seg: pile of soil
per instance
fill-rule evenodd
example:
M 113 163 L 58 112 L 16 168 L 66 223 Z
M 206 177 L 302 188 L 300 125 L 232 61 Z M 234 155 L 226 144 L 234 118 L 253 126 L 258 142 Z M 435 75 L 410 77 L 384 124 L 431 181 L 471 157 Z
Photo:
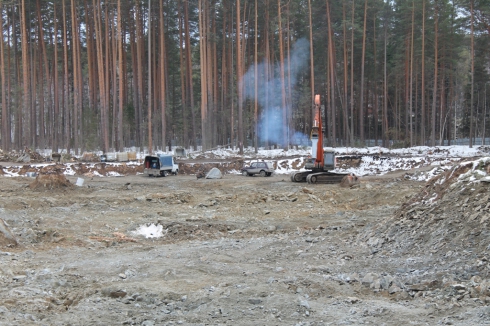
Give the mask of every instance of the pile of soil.
M 71 188 L 75 186 L 69 182 L 63 174 L 43 174 L 36 177 L 35 181 L 30 184 L 29 187 L 34 190 L 48 190 L 64 188 Z
M 195 163 L 179 162 L 179 173 L 187 175 L 197 175 L 204 172 L 204 176 L 208 172 L 213 168 L 216 168 L 220 170 L 222 174 L 226 174 L 230 171 L 239 171 L 244 165 L 243 160 L 236 160 L 228 162 L 221 162 L 211 163 L 207 162 L 199 163 Z
M 108 176 L 112 174 L 127 175 L 134 175 L 138 173 L 143 173 L 143 164 L 137 165 L 124 163 L 116 164 L 99 163 L 91 164 L 77 163 L 71 165 L 71 167 L 77 175 L 84 175 L 91 174 L 103 176 Z

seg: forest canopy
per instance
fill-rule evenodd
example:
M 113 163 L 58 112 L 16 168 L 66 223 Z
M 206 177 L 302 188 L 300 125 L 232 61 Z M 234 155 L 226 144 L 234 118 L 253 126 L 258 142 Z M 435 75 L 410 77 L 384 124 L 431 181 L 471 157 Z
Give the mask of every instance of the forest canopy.
M 47 148 L 79 152 L 84 150 L 121 151 L 129 147 L 147 148 L 151 151 L 164 150 L 167 145 L 208 149 L 218 146 L 256 147 L 307 145 L 311 126 L 314 94 L 321 94 L 326 143 L 330 146 L 404 146 L 448 144 L 462 138 L 468 138 L 470 147 L 488 136 L 490 69 L 490 0 L 399 0 L 388 2 L 377 0 L 171 0 L 75 0 L 13 0 L 0 2 L 0 19 L 1 145 L 3 150 Z

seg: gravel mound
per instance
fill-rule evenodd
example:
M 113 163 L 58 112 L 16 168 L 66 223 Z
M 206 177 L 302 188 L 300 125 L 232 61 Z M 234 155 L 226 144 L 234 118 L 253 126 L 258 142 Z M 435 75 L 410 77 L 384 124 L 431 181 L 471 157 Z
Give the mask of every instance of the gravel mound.
M 360 234 L 359 239 L 374 250 L 387 250 L 396 255 L 405 255 L 418 256 L 425 254 L 446 259 L 452 257 L 461 266 L 470 265 L 464 269 L 472 275 L 488 276 L 489 272 L 487 265 L 487 257 L 490 246 L 490 233 L 489 229 L 490 219 L 490 156 L 475 161 L 460 164 L 428 181 L 424 188 L 400 207 L 392 217 L 370 227 Z

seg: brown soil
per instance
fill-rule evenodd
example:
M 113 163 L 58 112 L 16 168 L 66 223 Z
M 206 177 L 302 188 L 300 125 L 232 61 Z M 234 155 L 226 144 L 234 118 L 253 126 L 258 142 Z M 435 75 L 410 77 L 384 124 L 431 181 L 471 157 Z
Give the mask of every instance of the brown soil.
M 70 182 L 63 174 L 43 174 L 37 176 L 34 182 L 33 182 L 28 186 L 34 190 L 47 190 L 51 191 L 55 189 L 66 188 L 74 187 Z

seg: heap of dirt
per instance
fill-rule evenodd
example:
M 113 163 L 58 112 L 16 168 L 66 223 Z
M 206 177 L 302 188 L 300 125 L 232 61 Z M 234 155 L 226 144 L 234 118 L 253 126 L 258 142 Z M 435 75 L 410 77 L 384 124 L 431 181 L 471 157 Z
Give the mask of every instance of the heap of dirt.
M 230 162 L 203 163 L 184 163 L 186 162 L 179 163 L 179 174 L 192 175 L 197 175 L 202 173 L 206 174 L 208 172 L 213 168 L 218 168 L 224 175 L 230 171 L 240 171 L 244 164 L 243 160 L 234 160 Z
M 37 176 L 35 180 L 28 186 L 34 190 L 45 190 L 62 189 L 71 188 L 75 186 L 62 174 L 42 174 Z
M 89 174 L 106 176 L 118 174 L 121 175 L 134 175 L 138 173 L 143 173 L 143 164 L 138 164 L 140 165 L 122 163 L 118 164 L 112 164 L 102 163 L 88 164 L 79 163 L 71 165 L 73 169 L 77 175 L 91 175 Z
M 473 275 L 477 274 L 483 277 L 489 274 L 487 257 L 490 246 L 490 156 L 473 162 L 462 163 L 428 181 L 424 188 L 400 207 L 392 217 L 370 227 L 359 235 L 359 240 L 363 242 L 375 252 L 382 250 L 388 251 L 397 256 L 407 255 L 414 256 L 419 256 L 424 253 L 441 260 L 457 257 L 458 266 L 472 266 Z

